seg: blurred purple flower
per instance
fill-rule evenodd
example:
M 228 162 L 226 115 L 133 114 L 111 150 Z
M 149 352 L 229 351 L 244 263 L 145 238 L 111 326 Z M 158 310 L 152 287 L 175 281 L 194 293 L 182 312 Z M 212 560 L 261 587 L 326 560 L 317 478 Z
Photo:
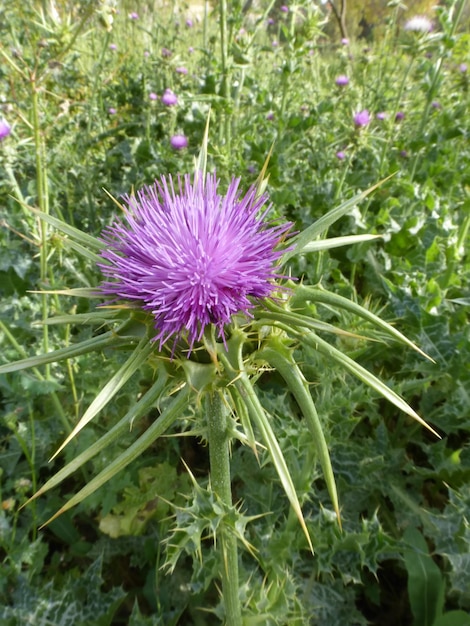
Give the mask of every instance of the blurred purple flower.
M 344 160 L 346 156 L 345 152 L 340 150 L 341 151 L 336 152 L 336 157 L 340 160 Z
M 466 73 L 468 69 L 468 67 L 466 63 L 461 63 L 459 66 L 459 71 L 462 73 Z
M 341 40 L 341 44 L 345 46 L 349 45 L 349 39 L 347 38 L 342 38 Z
M 408 152 L 405 150 L 401 150 L 399 154 L 401 158 L 407 158 L 408 156 Z
M 177 104 L 178 103 L 178 99 L 176 95 L 169 89 L 166 89 L 162 96 L 161 97 L 161 103 L 167 106 L 173 106 Z
M 161 53 L 162 57 L 167 58 L 171 57 L 172 55 L 172 51 L 164 47 L 163 49 L 162 47 Z
M 109 49 L 113 51 L 117 50 L 117 45 L 113 43 L 109 45 Z
M 173 135 L 170 140 L 170 144 L 173 149 L 179 150 L 187 147 L 188 145 L 188 139 L 183 135 Z
M 109 107 L 108 109 L 108 113 L 111 115 L 113 115 L 117 113 L 117 109 L 113 107 Z
M 410 18 L 405 24 L 404 29 L 407 31 L 423 33 L 430 33 L 433 29 L 433 25 L 431 21 L 425 16 L 420 15 Z
M 129 14 L 129 18 L 133 20 L 138 20 L 139 18 L 139 17 L 138 13 L 134 12 L 132 12 Z
M 382 121 L 386 119 L 387 115 L 385 112 L 378 112 L 376 115 L 376 119 L 379 119 L 377 120 Z
M 399 122 L 400 121 L 404 119 L 405 115 L 405 113 L 401 111 L 398 111 L 395 116 L 395 121 Z
M 432 108 L 436 109 L 440 109 L 441 108 L 441 104 L 437 101 L 433 101 L 431 104 Z
M 193 27 L 193 23 L 192 19 L 189 18 L 185 20 L 187 21 L 185 22 L 187 27 L 189 28 Z
M 194 51 L 194 49 L 191 45 L 188 49 L 189 54 L 190 53 L 193 53 Z
M 283 5 L 280 7 L 280 11 L 286 13 L 290 12 L 289 11 L 289 10 L 288 6 L 284 5 Z
M 11 127 L 8 123 L 7 121 L 2 118 L 0 118 L 0 140 L 2 140 L 6 138 L 11 132 Z
M 188 71 L 186 67 L 180 66 L 175 69 L 176 73 L 182 74 L 183 75 L 187 75 Z
M 369 124 L 370 120 L 370 116 L 369 111 L 366 109 L 361 111 L 354 114 L 354 124 L 358 127 L 363 127 Z
M 267 120 L 272 121 L 274 118 L 274 113 L 271 111 L 266 114 L 266 118 Z
M 149 99 L 153 101 L 157 100 L 158 99 L 158 95 L 156 93 L 152 92 L 150 92 L 149 95 Z
M 269 209 L 267 194 L 258 195 L 257 187 L 253 185 L 243 197 L 239 189 L 240 179 L 233 178 L 225 196 L 218 193 L 218 181 L 215 173 L 207 175 L 205 182 L 201 175 L 192 182 L 189 175 L 179 176 L 176 186 L 171 177 L 163 177 L 152 185 L 124 199 L 128 207 L 122 219 L 118 219 L 102 233 L 101 269 L 105 278 L 101 285 L 101 293 L 118 301 L 122 299 L 133 302 L 152 313 L 156 333 L 153 340 L 159 342 L 160 349 L 171 337 L 176 341 L 182 337 L 187 337 L 190 353 L 196 341 L 201 341 L 206 327 L 213 324 L 224 341 L 224 327 L 231 323 L 233 314 L 242 313 L 249 316 L 256 299 L 270 297 L 276 287 L 272 281 L 279 278 L 277 262 L 282 253 L 277 247 L 291 227 L 290 223 L 274 225 L 264 219 Z
M 275 20 L 271 17 L 267 19 L 267 25 L 273 25 L 275 24 Z
M 145 50 L 143 54 L 146 58 L 150 56 L 150 52 L 147 50 Z
M 335 81 L 337 86 L 347 86 L 349 83 L 349 78 L 345 75 L 339 75 L 336 79 Z

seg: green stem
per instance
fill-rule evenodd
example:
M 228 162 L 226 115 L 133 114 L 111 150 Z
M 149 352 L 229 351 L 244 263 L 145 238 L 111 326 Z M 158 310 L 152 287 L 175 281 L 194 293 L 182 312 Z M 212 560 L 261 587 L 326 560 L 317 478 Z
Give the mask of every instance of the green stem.
M 224 120 L 223 124 L 224 130 L 224 137 L 226 146 L 227 154 L 230 154 L 231 134 L 231 127 L 229 119 L 228 106 L 228 101 L 230 94 L 230 90 L 228 64 L 227 24 L 227 0 L 220 0 L 219 5 L 220 33 L 221 61 L 221 73 L 222 77 L 221 86 L 221 95 L 224 100 Z
M 207 394 L 205 400 L 208 428 L 211 482 L 213 492 L 228 506 L 232 507 L 232 501 L 230 471 L 230 441 L 229 426 L 227 416 L 227 408 L 221 393 L 216 391 Z M 226 621 L 226 626 L 241 626 L 242 622 L 239 595 L 238 557 L 236 537 L 222 526 L 218 540 L 221 550 L 222 561 L 221 566 L 222 589 L 225 607 Z
M 35 74 L 33 73 L 30 79 L 31 84 L 33 127 L 35 151 L 36 172 L 37 202 L 40 210 L 46 214 L 49 214 L 49 203 L 46 166 L 43 143 L 41 135 L 39 113 L 38 87 Z M 48 272 L 48 227 L 45 221 L 41 219 L 40 226 L 40 277 L 41 287 L 43 288 L 47 282 Z M 41 301 L 42 321 L 46 320 L 48 316 L 48 309 L 47 294 L 41 295 Z M 48 326 L 44 323 L 43 328 L 43 353 L 49 352 Z M 50 379 L 50 365 L 45 365 L 46 379 Z

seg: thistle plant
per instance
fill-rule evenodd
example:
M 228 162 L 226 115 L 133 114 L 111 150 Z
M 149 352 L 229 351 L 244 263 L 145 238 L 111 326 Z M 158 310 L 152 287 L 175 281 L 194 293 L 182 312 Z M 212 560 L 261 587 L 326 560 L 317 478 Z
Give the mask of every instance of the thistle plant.
M 223 195 L 216 174 L 206 172 L 208 129 L 192 176 L 164 177 L 118 203 L 123 215 L 98 237 L 87 234 L 39 209 L 29 208 L 34 214 L 65 237 L 65 244 L 99 267 L 105 279 L 95 288 L 64 289 L 52 293 L 100 300 L 92 312 L 47 318 L 44 324 L 85 324 L 100 329 L 93 337 L 58 350 L 0 366 L 0 374 L 35 367 L 105 349 L 128 350 L 128 357 L 97 395 L 53 458 L 114 399 L 121 388 L 146 365 L 154 372 L 153 382 L 114 426 L 62 468 L 31 497 L 40 497 L 128 432 L 154 406 L 160 416 L 100 473 L 88 481 L 48 522 L 82 501 L 143 453 L 159 437 L 181 428 L 192 407 L 199 415 L 192 433 L 204 439 L 209 445 L 210 474 L 207 492 L 214 514 L 210 519 L 200 518 L 194 552 L 200 553 L 201 535 L 213 535 L 218 556 L 225 624 L 238 626 L 242 624 L 238 547 L 251 548 L 243 534 L 249 520 L 232 501 L 230 451 L 235 445 L 249 446 L 257 458 L 263 446 L 267 451 L 312 553 L 314 546 L 289 469 L 270 418 L 257 392 L 257 381 L 265 369 L 276 369 L 298 404 L 311 435 L 311 445 L 320 464 L 338 522 L 341 525 L 339 501 L 329 452 L 315 402 L 297 356 L 304 345 L 324 356 L 326 361 L 337 363 L 424 426 L 431 429 L 409 405 L 388 386 L 336 347 L 331 338 L 352 333 L 318 319 L 317 304 L 359 316 L 395 341 L 421 352 L 410 340 L 365 307 L 316 285 L 312 286 L 289 277 L 294 256 L 374 238 L 368 235 L 325 239 L 329 226 L 353 209 L 373 188 L 361 193 L 337 207 L 302 232 L 292 233 L 292 224 L 270 219 L 265 163 L 257 181 L 243 195 L 239 179 L 233 178 Z M 167 566 L 171 570 L 185 549 L 183 517 L 176 512 L 177 524 L 167 543 Z M 199 513 L 187 508 L 186 519 Z M 204 491 L 194 482 L 195 493 Z

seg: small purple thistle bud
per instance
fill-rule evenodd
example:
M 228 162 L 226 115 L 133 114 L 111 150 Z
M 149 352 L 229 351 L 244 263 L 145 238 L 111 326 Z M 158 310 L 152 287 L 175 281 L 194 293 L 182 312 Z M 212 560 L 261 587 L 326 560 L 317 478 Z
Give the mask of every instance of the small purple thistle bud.
M 464 74 L 465 73 L 467 72 L 468 68 L 467 64 L 465 63 L 461 63 L 459 66 L 459 71 Z
M 341 40 L 341 44 L 344 46 L 348 46 L 349 44 L 349 39 L 347 38 L 342 38 Z
M 349 83 L 349 78 L 345 75 L 339 75 L 336 79 L 335 81 L 336 85 L 343 87 L 343 86 L 347 86 Z
M 173 106 L 177 104 L 178 103 L 178 99 L 176 95 L 169 89 L 166 89 L 164 93 L 161 97 L 161 101 L 163 105 L 169 106 Z
M 3 141 L 11 132 L 11 127 L 8 123 L 7 121 L 2 118 L 0 118 L 0 141 Z
M 376 115 L 376 119 L 380 121 L 382 121 L 386 119 L 387 115 L 385 112 L 378 112 Z
M 435 109 L 439 109 L 441 108 L 441 104 L 437 101 L 434 101 L 431 103 L 431 107 Z
M 401 111 L 398 111 L 395 116 L 395 121 L 398 122 L 403 120 L 405 116 L 405 113 Z
M 171 57 L 172 55 L 172 51 L 164 47 L 163 49 L 162 47 L 161 53 L 162 57 L 167 58 Z
M 369 111 L 366 109 L 355 114 L 353 120 L 354 118 L 354 124 L 358 127 L 363 127 L 369 124 L 370 120 L 370 116 Z
M 139 18 L 139 16 L 137 12 L 132 12 L 129 14 L 129 18 L 132 20 L 138 20 Z
M 152 101 L 156 101 L 158 99 L 158 95 L 156 93 L 152 92 L 150 92 L 149 95 L 149 99 Z
M 266 119 L 270 121 L 274 120 L 274 113 L 271 111 L 266 114 Z
M 337 159 L 341 161 L 345 159 L 346 157 L 346 156 L 345 152 L 340 150 L 341 151 L 337 151 L 335 157 L 336 155 Z
M 185 23 L 187 28 L 191 28 L 193 27 L 193 23 L 192 19 L 188 18 Z
M 175 72 L 179 74 L 186 75 L 188 74 L 188 71 L 186 67 L 182 66 L 175 68 Z
M 108 109 L 108 113 L 111 115 L 115 115 L 117 113 L 117 109 L 113 107 L 109 107 Z
M 113 43 L 109 45 L 109 49 L 113 51 L 116 51 L 117 49 L 117 45 Z
M 288 13 L 289 11 L 289 7 L 287 5 L 283 5 L 280 7 L 280 11 L 284 13 Z
M 188 145 L 188 139 L 183 135 L 175 135 L 171 137 L 170 142 L 171 147 L 176 150 L 180 150 L 187 147 Z

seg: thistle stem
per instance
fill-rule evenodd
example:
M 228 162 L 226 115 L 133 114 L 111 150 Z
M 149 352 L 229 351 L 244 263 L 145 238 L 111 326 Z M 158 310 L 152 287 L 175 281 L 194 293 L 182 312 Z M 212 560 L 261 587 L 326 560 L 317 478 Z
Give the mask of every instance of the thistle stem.
M 222 395 L 216 391 L 206 394 L 205 405 L 207 417 L 211 483 L 213 492 L 228 506 L 232 506 L 229 447 L 230 447 L 230 438 L 228 426 L 227 411 Z M 222 526 L 217 538 L 221 559 L 222 590 L 225 608 L 226 620 L 226 626 L 241 626 L 242 622 L 239 595 L 238 557 L 236 537 Z

